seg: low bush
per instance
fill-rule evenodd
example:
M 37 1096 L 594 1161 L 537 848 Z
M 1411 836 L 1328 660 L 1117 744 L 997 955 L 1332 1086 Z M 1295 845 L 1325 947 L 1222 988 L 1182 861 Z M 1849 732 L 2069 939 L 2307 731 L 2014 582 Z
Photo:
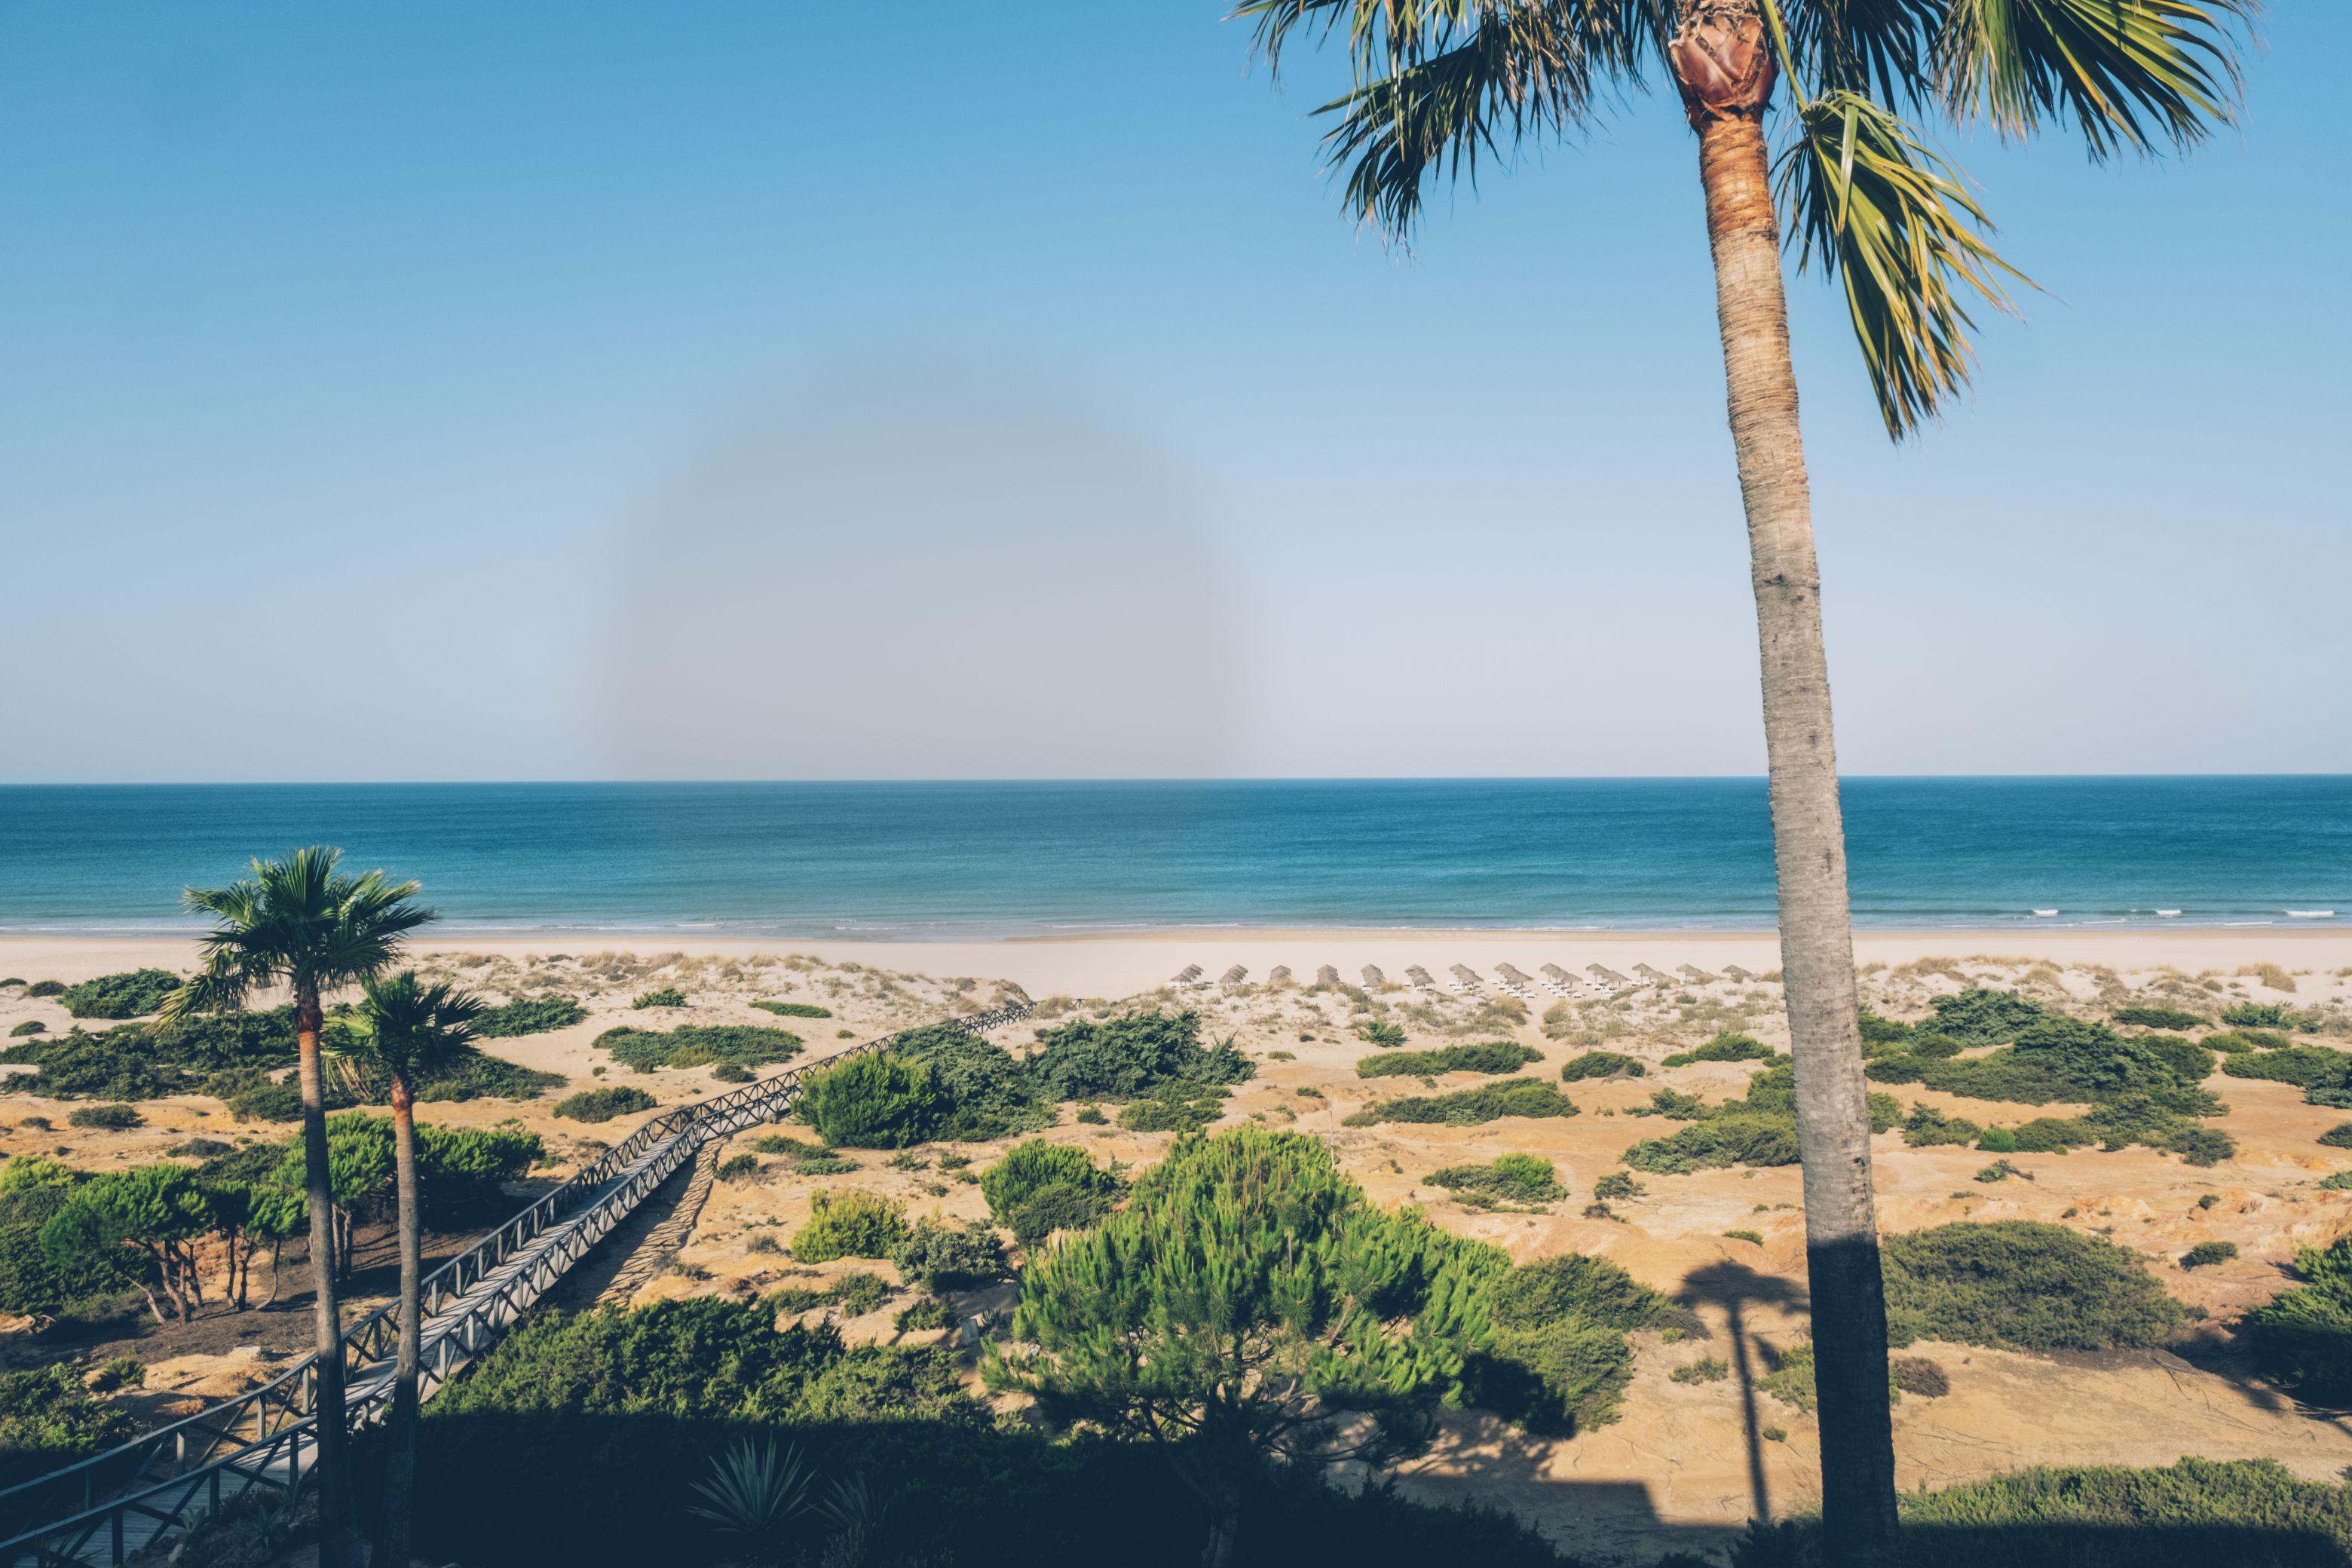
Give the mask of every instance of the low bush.
M 948 1223 L 933 1216 L 917 1221 L 905 1238 L 893 1248 L 888 1258 L 906 1281 L 931 1293 L 973 1289 L 1005 1278 L 1009 1270 L 1003 1245 L 993 1230 L 985 1225 Z
M 8 1038 L 20 1038 L 47 1033 L 47 1025 L 37 1019 L 27 1019 L 15 1026 L 8 1032 Z
M 2341 1089 L 2347 1087 L 2347 1076 L 2352 1076 L 2352 1054 L 2320 1046 L 2289 1046 L 2283 1048 L 2231 1054 L 2222 1058 L 2222 1072 L 2233 1078 L 2282 1081 L 2307 1090 L 2315 1089 Z
M 2028 1121 L 2011 1131 L 2015 1152 L 2064 1153 L 2076 1147 L 2086 1147 L 2098 1142 L 2098 1136 L 2086 1121 L 2079 1118 L 2042 1117 Z
M 756 1154 L 746 1152 L 730 1156 L 720 1163 L 715 1173 L 717 1181 L 732 1182 L 754 1175 L 761 1169 L 761 1163 Z
M 748 1068 L 787 1061 L 802 1051 L 802 1037 L 784 1030 L 766 1026 L 732 1025 L 705 1026 L 685 1025 L 665 1032 L 621 1026 L 598 1035 L 593 1045 L 610 1052 L 615 1060 L 642 1072 L 661 1068 L 688 1068 L 730 1062 Z
M 1761 1247 L 1764 1239 L 1760 1233 L 1751 1229 L 1741 1228 L 1726 1231 L 1722 1233 L 1725 1238 L 1741 1241 Z
M 240 1121 L 286 1122 L 299 1120 L 304 1110 L 299 1084 L 291 1076 L 281 1082 L 257 1075 L 232 1088 L 217 1079 L 206 1087 L 220 1095 L 233 1118 Z
M 2223 1240 L 2210 1240 L 2197 1244 L 2179 1260 L 2184 1270 L 2211 1266 L 2235 1259 L 2240 1254 L 2235 1243 Z
M 1525 1154 L 1504 1154 L 1487 1163 L 1454 1165 L 1433 1172 L 1423 1177 L 1425 1184 L 1452 1191 L 1459 1201 L 1473 1206 L 1490 1207 L 1502 1203 L 1538 1205 L 1559 1201 L 1569 1195 L 1566 1188 L 1559 1182 L 1552 1162 Z
M 1633 1351 L 1626 1333 L 1652 1323 L 1667 1307 L 1666 1301 L 1606 1259 L 1569 1253 L 1506 1270 L 1491 1278 L 1485 1289 L 1491 1331 L 1486 1345 L 1465 1367 L 1473 1401 L 1537 1432 L 1570 1434 L 1613 1420 L 1633 1365 Z
M 1641 1183 L 1628 1173 L 1621 1171 L 1603 1175 L 1595 1182 L 1592 1190 L 1594 1198 L 1603 1200 L 1619 1200 L 1643 1195 L 1646 1190 Z
M 646 991 L 635 996 L 631 1004 L 634 1009 L 644 1009 L 658 1007 L 677 1008 L 688 1005 L 688 998 L 682 991 L 675 987 L 663 987 Z
M 131 972 L 105 975 L 68 987 L 58 994 L 58 1000 L 72 1017 L 79 1019 L 121 1020 L 152 1016 L 180 984 L 179 977 L 168 970 L 143 968 Z
M 1798 1163 L 1799 1154 L 1795 1123 L 1793 1064 L 1784 1059 L 1751 1078 L 1746 1098 L 1709 1108 L 1685 1097 L 1669 1106 L 1658 1106 L 1659 1112 L 1690 1119 L 1688 1124 L 1669 1137 L 1641 1141 L 1620 1157 L 1630 1168 L 1659 1174 L 1684 1174 L 1701 1169 L 1733 1165 L 1772 1166 Z M 1901 1110 L 1890 1095 L 1874 1094 L 1868 1098 L 1873 1132 L 1888 1131 L 1901 1121 Z
M 1069 1145 L 1035 1140 L 1014 1146 L 999 1163 L 982 1174 L 981 1185 L 993 1218 L 1012 1230 L 1024 1249 L 1033 1249 L 1056 1230 L 1085 1228 L 1110 1211 L 1126 1193 L 1126 1184 L 1117 1173 L 1097 1167 L 1083 1151 Z
M 78 1128 L 117 1131 L 126 1131 L 143 1125 L 143 1118 L 134 1105 L 110 1103 L 78 1107 L 68 1114 L 68 1126 Z
M 1408 1038 L 1403 1027 L 1388 1019 L 1368 1018 L 1359 1022 L 1354 1028 L 1358 1037 L 1369 1044 L 1383 1048 L 1392 1048 L 1403 1046 Z
M 934 1137 L 949 1108 L 927 1068 L 886 1055 L 856 1056 L 811 1078 L 798 1113 L 811 1123 L 827 1145 L 869 1148 L 907 1148 Z
M 1170 1082 L 1223 1085 L 1240 1083 L 1255 1076 L 1255 1067 L 1229 1039 L 1211 1047 L 1201 1044 L 1199 1015 L 1189 1011 L 1171 1015 L 1154 1010 L 1103 1020 L 1077 1019 L 1041 1034 L 1038 1050 L 1025 1062 L 1031 1082 L 1043 1098 L 1052 1100 L 1132 1100 Z
M 2166 1295 L 2137 1254 L 2099 1238 L 2085 1237 L 2055 1223 L 2008 1220 L 1987 1223 L 1958 1223 L 1886 1237 L 1882 1247 L 1891 1342 L 1898 1346 L 1927 1339 L 2035 1351 L 2145 1348 L 2166 1341 L 2185 1321 L 2181 1305 Z
M 1973 1047 L 2002 1044 L 2014 1040 L 2022 1029 L 2048 1016 L 2042 1006 L 2015 992 L 1976 988 L 1931 999 L 1934 1030 Z
M 652 1095 L 635 1087 L 624 1085 L 578 1092 L 558 1102 L 552 1109 L 552 1116 L 588 1123 L 601 1123 L 625 1115 L 654 1109 L 657 1102 Z
M 1674 1368 L 1669 1374 L 1670 1382 L 1685 1384 L 1696 1384 L 1725 1381 L 1729 1377 L 1729 1365 L 1718 1357 L 1704 1356 L 1697 1360 Z
M 1580 1055 L 1562 1066 L 1560 1076 L 1563 1080 L 1571 1082 L 1592 1079 L 1617 1077 L 1639 1078 L 1646 1076 L 1646 1066 L 1638 1059 L 1626 1054 L 1601 1050 L 1591 1050 Z
M 32 998 L 43 998 L 61 995 L 68 989 L 64 983 L 54 980 L 35 981 L 26 988 L 26 995 Z
M 2241 1003 L 2226 1007 L 2221 1015 L 2222 1024 L 2233 1028 L 2288 1029 L 2294 1026 L 2295 1020 L 2293 1011 L 2284 1005 L 2272 1004 Z
M 777 1016 L 810 1019 L 825 1019 L 834 1016 L 830 1009 L 812 1004 L 762 1000 L 755 1000 L 749 1005 L 753 1007 Z
M 2316 1141 L 2321 1144 L 2329 1147 L 2352 1149 L 2352 1121 L 2336 1125 L 2320 1135 Z
M 138 1422 L 127 1409 L 93 1397 L 71 1365 L 57 1364 L 35 1371 L 0 1373 L 0 1489 L 13 1486 L 126 1440 L 138 1429 Z
M 910 1031 L 895 1037 L 890 1054 L 927 1068 L 945 1105 L 932 1136 L 963 1142 L 987 1141 L 1035 1131 L 1051 1124 L 1055 1116 L 1019 1063 L 1003 1047 L 956 1024 L 941 1024 Z
M 2015 1131 L 2010 1128 L 1994 1126 L 1983 1129 L 1976 1146 L 1979 1151 L 2004 1154 L 2019 1152 Z
M 1670 1055 L 1663 1058 L 1662 1066 L 1670 1068 L 1707 1061 L 1735 1062 L 1775 1059 L 1777 1054 L 1749 1036 L 1726 1031 L 1689 1051 Z
M 2005 1158 L 1980 1168 L 1972 1178 L 1979 1183 L 1990 1184 L 2014 1177 L 2021 1177 L 2030 1181 L 2033 1179 L 2031 1174 L 2012 1165 Z
M 949 1303 L 936 1296 L 926 1296 L 896 1313 L 893 1319 L 893 1329 L 901 1333 L 919 1331 L 950 1329 L 956 1321 L 953 1310 Z
M 1475 1125 L 1510 1117 L 1559 1118 L 1579 1115 L 1579 1109 L 1551 1084 L 1535 1079 L 1512 1079 L 1445 1094 L 1381 1101 L 1343 1120 L 1348 1126 L 1375 1125 L 1385 1122 Z
M 1355 1068 L 1360 1078 L 1433 1076 L 1445 1072 L 1508 1073 L 1540 1058 L 1540 1053 L 1511 1041 L 1496 1041 L 1480 1044 L 1453 1046 L 1429 1051 L 1402 1051 L 1360 1059 Z
M 1928 1147 L 1955 1145 L 1967 1146 L 1976 1142 L 1984 1131 L 1978 1124 L 1964 1118 L 1950 1116 L 1923 1102 L 1915 1104 L 1902 1125 L 1905 1144 L 1914 1147 Z
M 1943 1397 L 1950 1393 L 1949 1378 L 1938 1363 L 1925 1357 L 1907 1356 L 1890 1358 L 1890 1378 L 1900 1393 L 1928 1398 Z
M 792 1255 L 803 1263 L 818 1263 L 848 1257 L 885 1259 L 911 1235 L 901 1205 L 879 1195 L 856 1189 L 834 1189 L 816 1192 L 812 1197 L 811 1217 L 792 1238 Z
M 2164 1030 L 2179 1031 L 2209 1027 L 2211 1020 L 2199 1015 L 2160 1006 L 2131 1006 L 2116 1010 L 2111 1016 L 2113 1022 L 2121 1025 Z
M 2346 1237 L 2325 1248 L 2305 1247 L 2298 1252 L 2294 1269 L 2301 1282 L 2245 1316 L 2241 1331 L 2261 1372 L 2305 1402 L 2336 1407 L 2352 1405 L 2352 1237 Z
M 1169 1082 L 1122 1108 L 1117 1120 L 1121 1129 L 1141 1132 L 1195 1132 L 1206 1130 L 1223 1115 L 1223 1101 L 1230 1091 L 1219 1086 Z
M 520 998 L 486 1011 L 476 1026 L 476 1033 L 484 1037 L 517 1037 L 575 1026 L 589 1017 L 587 1010 L 574 996 L 551 994 L 535 997 Z

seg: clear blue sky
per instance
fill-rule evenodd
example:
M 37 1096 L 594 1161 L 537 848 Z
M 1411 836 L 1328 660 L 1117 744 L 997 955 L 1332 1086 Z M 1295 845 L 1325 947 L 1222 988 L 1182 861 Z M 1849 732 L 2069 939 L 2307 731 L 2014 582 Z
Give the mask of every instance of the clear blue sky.
M 1350 227 L 1318 165 L 1312 121 L 1338 62 L 1299 60 L 1276 90 L 1215 1 L 1000 6 L 65 5 L 0 7 L 0 508 L 6 546 L 0 780 L 877 775 L 1684 773 L 1760 772 L 1753 640 L 1691 142 L 1669 100 L 1635 100 L 1582 146 L 1546 148 L 1434 206 L 1411 257 Z M 2089 165 L 2074 144 L 1947 138 L 2045 293 L 1986 331 L 1977 394 L 1920 441 L 1885 442 L 1835 300 L 1810 279 L 1793 295 L 1848 772 L 2352 771 L 2343 258 L 2351 192 L 2337 103 L 2352 7 L 2289 3 L 2269 19 L 2242 124 L 2187 161 Z

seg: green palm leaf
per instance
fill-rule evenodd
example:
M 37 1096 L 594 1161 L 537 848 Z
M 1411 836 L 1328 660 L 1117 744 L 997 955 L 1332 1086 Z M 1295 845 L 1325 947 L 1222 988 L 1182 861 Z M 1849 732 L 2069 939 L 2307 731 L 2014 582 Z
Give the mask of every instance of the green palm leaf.
M 1948 0 L 1947 18 L 1933 43 L 1940 94 L 1956 118 L 1984 117 L 2005 134 L 2024 134 L 2052 118 L 2071 121 L 2084 133 L 2095 156 L 2104 157 L 2121 147 L 2147 151 L 2159 139 L 2182 146 L 2201 139 L 2213 123 L 2231 121 L 2240 82 L 2232 31 L 2259 14 L 2259 0 Z
M 1780 159 L 1779 197 L 1793 238 L 1801 245 L 1800 269 L 1816 264 L 1843 282 L 1853 327 L 1887 430 L 1898 438 L 1935 414 L 1944 399 L 1966 385 L 1969 369 L 1968 293 L 2004 310 L 2011 308 L 2002 276 L 2024 279 L 1986 243 L 1990 223 L 1954 170 L 1890 110 L 1860 93 L 1839 89 L 1795 110 L 1794 139 Z

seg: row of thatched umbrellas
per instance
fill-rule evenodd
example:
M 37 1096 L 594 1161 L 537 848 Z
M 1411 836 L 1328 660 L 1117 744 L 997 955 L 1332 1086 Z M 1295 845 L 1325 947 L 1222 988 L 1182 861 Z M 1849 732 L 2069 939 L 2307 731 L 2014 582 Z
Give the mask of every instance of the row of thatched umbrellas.
M 1567 998 L 1591 992 L 1605 994 L 1640 985 L 1708 984 L 1723 980 L 1744 984 L 1755 981 L 1755 974 L 1737 964 L 1725 965 L 1720 975 L 1684 963 L 1671 975 L 1643 962 L 1633 965 L 1633 978 L 1597 963 L 1589 964 L 1581 979 L 1554 962 L 1541 964 L 1541 978 L 1529 975 L 1507 961 L 1495 965 L 1500 990 L 1522 1000 L 1532 1001 L 1538 987 Z M 1485 983 L 1475 970 L 1458 963 L 1449 968 L 1456 994 L 1482 995 Z M 1414 989 L 1437 994 L 1443 990 L 1425 967 L 1412 964 L 1404 971 L 1408 984 Z M 1205 972 L 1200 964 L 1189 964 L 1171 977 L 1171 984 L 1181 985 L 1201 983 Z M 1377 965 L 1365 965 L 1360 972 L 1364 986 L 1377 989 L 1387 984 L 1386 975 Z M 1235 963 L 1216 982 L 1225 987 L 1245 984 L 1249 971 Z M 1338 970 L 1328 963 L 1317 969 L 1317 984 L 1332 987 L 1342 984 Z M 1280 984 L 1293 978 L 1289 966 L 1277 964 L 1267 975 L 1267 983 Z

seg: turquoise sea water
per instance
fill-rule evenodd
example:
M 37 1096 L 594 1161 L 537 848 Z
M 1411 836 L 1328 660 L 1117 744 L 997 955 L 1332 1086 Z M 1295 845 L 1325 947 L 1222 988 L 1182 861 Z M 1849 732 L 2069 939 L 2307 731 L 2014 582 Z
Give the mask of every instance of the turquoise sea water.
M 0 788 L 0 932 L 163 933 L 189 929 L 175 902 L 180 887 L 231 879 L 247 857 L 319 841 L 344 846 L 352 862 L 421 879 L 450 931 L 934 938 L 1221 925 L 1754 930 L 1772 921 L 1771 861 L 1761 780 L 1343 781 L 1339 782 L 17 786 Z M 2141 924 L 2314 926 L 2352 923 L 2352 777 L 1852 779 L 1844 785 L 1853 899 L 1860 924 L 1916 929 Z

